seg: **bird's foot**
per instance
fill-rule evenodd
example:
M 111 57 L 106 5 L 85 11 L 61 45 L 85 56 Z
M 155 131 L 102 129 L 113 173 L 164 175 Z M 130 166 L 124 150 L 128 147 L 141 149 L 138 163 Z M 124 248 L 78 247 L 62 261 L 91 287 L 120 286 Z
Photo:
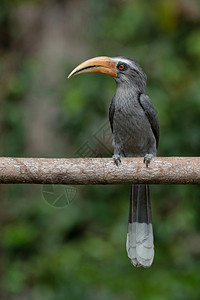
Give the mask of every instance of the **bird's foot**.
M 143 161 L 146 165 L 147 169 L 150 164 L 151 160 L 153 157 L 153 155 L 148 153 L 144 156 L 144 161 Z
M 121 156 L 118 154 L 114 154 L 113 157 L 114 162 L 118 167 L 119 163 L 121 163 Z

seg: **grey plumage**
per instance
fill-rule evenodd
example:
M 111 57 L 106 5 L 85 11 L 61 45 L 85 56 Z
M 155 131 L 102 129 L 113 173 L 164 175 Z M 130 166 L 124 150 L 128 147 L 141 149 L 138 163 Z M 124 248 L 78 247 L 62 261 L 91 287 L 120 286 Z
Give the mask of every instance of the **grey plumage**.
M 112 100 L 109 111 L 109 118 L 113 135 L 114 159 L 117 164 L 121 157 L 143 156 L 149 158 L 156 155 L 159 136 L 159 126 L 156 112 L 150 99 L 145 93 L 146 83 L 146 76 L 139 64 L 134 60 L 122 57 L 115 57 L 114 60 L 118 61 L 118 65 L 122 64 L 126 67 L 121 71 L 119 70 L 116 79 L 117 87 L 116 92 Z M 148 185 L 132 185 L 131 190 L 129 219 L 126 248 L 133 265 L 138 266 L 149 267 L 152 263 L 154 255 L 153 234 L 149 189 Z
M 149 186 L 145 184 L 144 185 L 140 184 L 136 185 L 131 185 L 130 205 L 129 216 L 128 228 L 127 239 L 126 247 L 128 255 L 134 265 L 138 267 L 141 266 L 147 267 L 151 265 L 153 260 L 154 255 L 153 234 L 152 222 L 151 211 L 151 206 L 149 192 Z
M 146 75 L 139 64 L 135 60 L 121 56 L 112 58 L 103 56 L 87 60 L 75 68 L 67 78 L 81 73 L 92 72 L 102 73 L 110 75 L 116 80 L 117 86 L 116 92 L 110 105 L 109 114 L 109 118 L 113 135 L 113 139 L 114 153 L 113 158 L 117 166 L 121 161 L 121 157 L 143 156 L 146 167 L 150 164 L 151 158 L 157 154 L 157 149 L 159 137 L 159 126 L 156 112 L 150 99 L 145 93 L 146 83 Z M 134 266 L 138 266 L 149 267 L 152 263 L 154 255 L 153 235 L 149 186 L 141 183 L 136 185 L 131 185 L 131 193 L 130 202 L 129 219 L 126 248 L 130 259 Z

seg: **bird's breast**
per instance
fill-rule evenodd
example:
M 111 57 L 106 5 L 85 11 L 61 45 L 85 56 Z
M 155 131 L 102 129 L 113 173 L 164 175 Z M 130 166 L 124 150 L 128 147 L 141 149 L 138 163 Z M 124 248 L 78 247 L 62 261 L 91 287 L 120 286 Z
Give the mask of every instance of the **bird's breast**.
M 115 107 L 115 111 L 113 121 L 113 143 L 114 147 L 118 147 L 124 152 L 125 156 L 142 156 L 146 154 L 148 150 L 155 142 L 155 138 L 152 131 L 150 124 L 146 116 L 144 111 L 138 102 L 136 102 L 131 105 L 120 105 Z

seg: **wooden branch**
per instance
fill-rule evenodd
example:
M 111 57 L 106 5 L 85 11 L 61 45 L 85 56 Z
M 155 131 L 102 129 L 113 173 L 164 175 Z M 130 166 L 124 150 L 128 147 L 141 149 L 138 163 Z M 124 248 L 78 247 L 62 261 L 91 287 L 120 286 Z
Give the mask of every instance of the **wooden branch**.
M 122 158 L 119 166 L 115 165 L 112 158 L 71 158 L 67 159 L 45 158 L 22 158 L 0 157 L 0 184 L 17 184 L 21 183 L 38 184 L 60 184 L 83 185 L 106 184 L 150 183 L 153 184 L 200 184 L 200 157 L 159 157 L 153 158 L 149 167 L 147 169 L 143 162 L 143 158 Z

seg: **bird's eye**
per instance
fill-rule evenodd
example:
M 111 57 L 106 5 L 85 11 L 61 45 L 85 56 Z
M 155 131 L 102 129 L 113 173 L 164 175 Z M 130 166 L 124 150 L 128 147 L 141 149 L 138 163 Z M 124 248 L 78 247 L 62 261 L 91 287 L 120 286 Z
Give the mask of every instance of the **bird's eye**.
M 121 63 L 118 67 L 119 70 L 124 70 L 125 66 L 122 64 Z
M 117 70 L 123 71 L 127 69 L 127 65 L 123 63 L 119 63 L 117 67 L 119 69 Z

